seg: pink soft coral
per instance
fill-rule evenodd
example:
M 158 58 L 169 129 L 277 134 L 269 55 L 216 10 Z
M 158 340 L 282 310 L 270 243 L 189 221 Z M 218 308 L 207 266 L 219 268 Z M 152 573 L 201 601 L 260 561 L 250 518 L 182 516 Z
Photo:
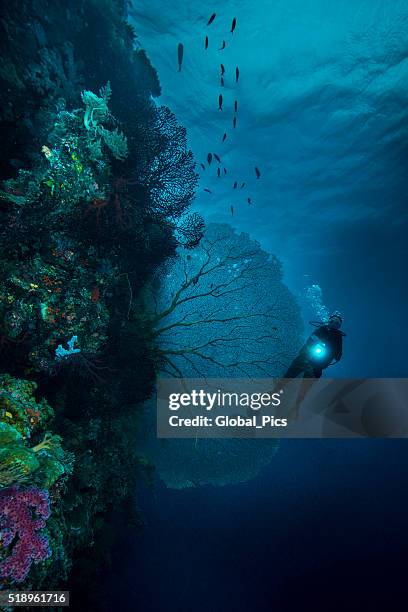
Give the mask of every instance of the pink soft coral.
M 50 515 L 49 492 L 33 487 L 22 489 L 14 486 L 0 491 L 0 544 L 3 549 L 8 549 L 9 556 L 0 562 L 0 578 L 10 578 L 17 582 L 22 582 L 26 577 L 33 562 L 37 563 L 48 558 L 51 554 L 47 537 L 39 532 L 46 526 L 46 521 Z

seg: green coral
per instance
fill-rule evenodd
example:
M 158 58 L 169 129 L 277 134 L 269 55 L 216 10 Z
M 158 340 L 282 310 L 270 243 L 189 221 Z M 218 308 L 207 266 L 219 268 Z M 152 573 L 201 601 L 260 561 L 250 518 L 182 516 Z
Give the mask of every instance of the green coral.
M 29 478 L 31 483 L 35 484 L 42 488 L 51 488 L 61 476 L 71 474 L 73 466 L 73 455 L 64 451 L 57 436 L 54 436 L 53 444 L 48 444 L 49 439 L 46 435 L 42 443 L 34 447 L 25 446 L 22 439 L 17 443 L 11 443 L 0 449 L 0 486 L 8 486 L 12 484 L 26 482 Z
M 61 445 L 62 438 L 56 435 L 46 434 L 42 442 L 32 449 L 37 455 L 39 464 L 38 469 L 35 474 L 33 480 L 39 487 L 50 488 L 63 475 L 69 476 L 73 470 L 74 455 L 64 450 Z
M 8 486 L 14 483 L 26 482 L 28 479 L 39 486 L 49 488 L 62 476 L 72 474 L 73 455 L 64 451 L 61 445 L 61 437 L 46 432 L 42 440 L 33 446 L 29 446 L 28 441 L 32 432 L 39 428 L 43 430 L 53 416 L 53 409 L 43 400 L 37 403 L 33 395 L 36 389 L 36 384 L 32 382 L 18 379 L 3 374 L 0 378 L 0 482 L 0 486 Z
M 106 119 L 109 114 L 108 103 L 111 93 L 110 85 L 108 82 L 104 89 L 100 89 L 100 97 L 88 90 L 83 91 L 80 95 L 85 106 L 84 123 L 86 129 L 88 130 L 97 129 L 100 123 Z
M 100 90 L 99 96 L 90 91 L 83 91 L 81 95 L 85 108 L 67 111 L 63 104 L 56 116 L 53 127 L 42 147 L 43 158 L 32 171 L 20 170 L 17 178 L 5 181 L 0 192 L 0 200 L 4 200 L 19 206 L 36 203 L 47 211 L 48 221 L 58 220 L 62 214 L 66 217 L 70 213 L 75 213 L 78 205 L 107 197 L 107 186 L 110 172 L 108 152 L 116 159 L 123 160 L 128 156 L 127 139 L 117 128 L 111 130 L 104 124 L 115 122 L 107 107 L 112 92 L 109 83 Z M 105 152 L 101 146 L 105 144 Z
M 39 462 L 34 453 L 30 448 L 20 445 L 15 445 L 13 444 L 0 449 L 0 486 L 8 486 L 15 483 L 25 482 L 30 474 L 39 468 Z
M 117 129 L 110 131 L 102 127 L 100 127 L 98 131 L 106 145 L 110 150 L 112 154 L 115 158 L 119 160 L 123 160 L 127 157 L 128 153 L 127 140 L 125 136 Z
M 14 427 L 7 423 L 0 422 L 0 486 L 8 486 L 14 483 L 20 482 L 24 482 L 29 474 L 37 468 L 39 464 L 35 457 L 36 456 L 23 446 L 24 440 L 20 432 Z
M 84 125 L 86 129 L 94 134 L 95 138 L 91 141 L 90 148 L 96 147 L 100 147 L 101 139 L 110 150 L 113 156 L 117 159 L 122 160 L 128 156 L 127 140 L 123 133 L 119 132 L 117 128 L 114 130 L 108 130 L 101 124 L 111 117 L 108 107 L 108 103 L 111 96 L 111 89 L 109 81 L 105 87 L 101 88 L 98 96 L 92 92 L 87 90 L 81 93 L 82 100 L 85 106 L 84 121 Z
M 37 401 L 35 397 L 37 386 L 36 382 L 14 378 L 6 373 L 0 376 L 0 419 L 3 424 L 11 425 L 24 438 L 29 438 L 32 432 L 43 427 L 46 422 L 52 417 L 53 413 L 52 409 L 45 400 Z
M 15 444 L 19 444 L 22 442 L 23 438 L 19 431 L 9 424 L 4 422 L 0 422 L 0 448 L 1 448 Z

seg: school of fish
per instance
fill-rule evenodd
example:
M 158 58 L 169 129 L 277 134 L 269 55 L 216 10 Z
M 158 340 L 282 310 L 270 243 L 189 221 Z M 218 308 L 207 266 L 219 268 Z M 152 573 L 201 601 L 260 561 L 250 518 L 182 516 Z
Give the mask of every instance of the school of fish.
M 209 152 L 207 156 L 207 163 L 209 168 L 214 158 L 218 164 L 217 171 L 217 177 L 221 178 L 221 157 L 216 153 Z M 181 73 L 184 55 L 184 45 L 180 42 L 178 45 L 178 69 Z M 232 126 L 234 130 L 237 126 L 238 100 L 234 100 L 234 111 L 232 121 Z M 224 74 L 226 76 L 226 69 L 224 64 L 220 62 L 220 82 L 221 88 L 225 86 Z M 218 98 L 218 110 L 223 111 L 224 98 L 221 92 Z M 237 17 L 232 18 L 230 34 L 233 35 L 237 25 Z M 217 17 L 217 13 L 212 13 L 207 22 L 207 27 L 211 25 Z M 239 84 L 240 72 L 238 65 L 235 68 L 235 83 Z M 209 36 L 206 35 L 204 41 L 204 49 L 208 51 L 209 45 Z M 218 51 L 223 51 L 226 47 L 226 41 L 222 40 L 221 46 L 217 47 Z M 256 179 L 260 179 L 261 173 L 258 167 L 254 167 Z M 228 132 L 224 131 L 221 142 L 224 143 L 228 137 Z M 234 190 L 238 188 L 238 181 L 234 181 L 232 189 Z M 253 203 L 251 197 L 247 197 L 247 202 L 249 206 Z M 234 206 L 230 204 L 230 210 L 232 217 L 234 214 Z M 203 171 L 207 170 L 205 164 L 201 162 L 200 166 Z M 209 188 L 203 188 L 206 193 L 213 194 Z M 240 189 L 245 188 L 246 183 L 242 181 Z M 224 176 L 227 175 L 227 169 L 223 167 Z

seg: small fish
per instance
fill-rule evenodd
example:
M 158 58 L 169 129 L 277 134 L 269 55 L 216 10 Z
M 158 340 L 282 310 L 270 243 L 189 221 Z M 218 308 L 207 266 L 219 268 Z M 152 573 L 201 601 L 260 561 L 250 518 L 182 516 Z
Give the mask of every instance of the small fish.
M 221 93 L 219 96 L 219 111 L 220 109 L 222 112 L 223 108 L 222 110 L 223 101 L 223 97 Z
M 259 179 L 261 175 L 260 171 L 259 171 L 258 167 L 255 167 L 255 171 L 257 179 Z
M 253 204 L 252 203 L 252 201 L 250 197 L 248 197 L 247 200 L 249 205 Z
M 184 47 L 182 43 L 179 43 L 178 46 L 178 60 L 179 72 L 181 72 L 182 64 L 183 63 Z
M 221 163 L 221 160 L 219 156 L 215 153 L 213 154 L 215 159 L 216 159 L 218 163 Z
M 220 82 L 221 86 L 223 87 L 225 86 L 224 79 L 225 78 L 221 77 Z
M 226 45 L 226 43 L 224 39 L 222 42 L 222 47 L 217 50 L 221 50 L 225 49 Z
M 236 23 L 237 21 L 235 17 L 234 17 L 232 21 L 231 31 L 232 35 L 235 29 L 236 25 Z
M 227 137 L 227 133 L 224 133 L 222 140 L 223 143 L 225 141 Z
M 211 165 L 212 159 L 212 154 L 210 153 L 208 153 L 207 157 L 208 165 Z
M 235 100 L 234 105 L 234 110 L 236 114 L 238 110 L 238 102 L 239 101 Z
M 213 13 L 209 19 L 207 23 L 207 26 L 211 24 L 214 20 L 216 16 L 216 13 Z
M 205 165 L 202 163 L 200 164 L 202 169 L 205 170 Z
M 240 189 L 241 187 L 241 189 L 244 188 L 245 184 L 245 183 L 244 181 L 241 185 Z
M 219 179 L 220 177 L 221 172 L 219 166 L 217 169 L 217 175 Z
M 205 188 L 204 191 L 211 194 L 212 193 L 209 189 Z
M 227 173 L 227 170 L 224 166 L 224 175 L 228 174 Z
M 232 217 L 234 214 L 234 207 L 232 205 L 230 207 Z
M 208 48 L 208 42 L 209 44 L 208 36 L 206 36 L 205 41 L 205 50 L 209 49 Z
M 235 116 L 233 119 L 233 128 L 236 128 L 237 119 Z
M 236 83 L 238 83 L 240 72 L 238 66 L 236 68 Z
M 235 181 L 233 187 L 233 189 L 237 189 L 237 185 L 238 185 L 237 181 Z
M 221 75 L 222 77 L 225 73 L 225 68 L 223 64 L 220 65 L 221 69 Z

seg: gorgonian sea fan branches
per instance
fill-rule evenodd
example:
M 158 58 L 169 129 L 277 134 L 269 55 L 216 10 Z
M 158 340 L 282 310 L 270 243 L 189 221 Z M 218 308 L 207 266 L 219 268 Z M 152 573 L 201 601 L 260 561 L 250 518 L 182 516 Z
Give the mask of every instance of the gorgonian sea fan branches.
M 164 107 L 152 108 L 148 114 L 144 125 L 139 125 L 139 145 L 135 147 L 137 158 L 137 180 L 145 186 L 150 197 L 149 206 L 151 213 L 175 220 L 183 216 L 187 211 L 194 197 L 195 189 L 198 183 L 198 176 L 195 171 L 195 165 L 192 153 L 187 147 L 186 129 L 179 125 L 175 116 L 168 108 Z
M 282 281 L 282 272 L 279 260 L 261 249 L 260 245 L 244 233 L 238 234 L 228 224 L 209 224 L 197 248 L 187 252 L 180 249 L 171 267 L 159 272 L 162 276 L 158 291 L 152 290 L 151 317 L 152 339 L 155 345 L 155 355 L 161 371 L 173 376 L 223 377 L 230 376 L 268 377 L 282 375 L 301 344 L 301 318 L 297 302 Z
M 192 213 L 184 217 L 174 226 L 176 239 L 179 245 L 183 246 L 187 249 L 193 249 L 198 246 L 204 234 L 205 224 L 203 217 L 197 213 Z
M 37 563 L 46 559 L 52 555 L 47 538 L 41 531 L 46 526 L 46 522 L 50 515 L 50 507 L 48 491 L 32 487 L 23 490 L 15 486 L 0 491 L 0 547 L 2 554 L 9 553 L 0 563 L 0 578 L 9 578 L 17 582 L 22 582 L 26 577 L 33 562 Z

